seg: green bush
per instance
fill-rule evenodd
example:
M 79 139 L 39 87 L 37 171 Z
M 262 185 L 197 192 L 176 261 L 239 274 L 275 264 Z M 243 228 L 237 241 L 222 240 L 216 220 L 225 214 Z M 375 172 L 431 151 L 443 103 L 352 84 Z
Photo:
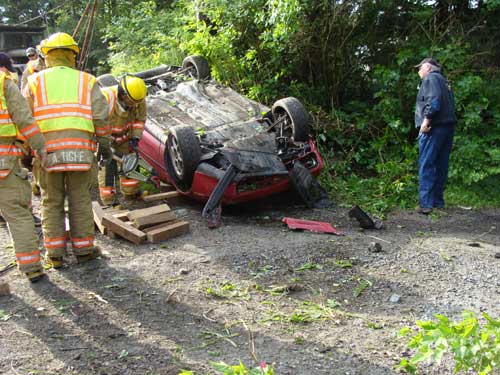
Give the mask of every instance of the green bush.
M 407 208 L 417 204 L 417 149 L 413 113 L 419 78 L 413 65 L 427 55 L 440 59 L 455 94 L 458 120 L 450 167 L 447 201 L 457 204 L 479 206 L 498 205 L 499 200 L 491 187 L 500 180 L 500 83 L 496 63 L 500 57 L 496 43 L 500 35 L 500 27 L 495 26 L 500 8 L 493 3 L 444 8 L 428 2 L 345 2 L 310 0 L 244 0 L 236 2 L 228 0 L 158 2 L 150 0 L 120 10 L 107 27 L 105 40 L 109 43 L 109 61 L 115 73 L 142 70 L 161 63 L 179 64 L 186 55 L 201 54 L 211 63 L 213 77 L 255 99 L 270 105 L 280 97 L 295 96 L 304 101 L 315 115 L 314 134 L 318 140 L 327 165 L 322 180 L 332 195 L 346 203 L 361 203 L 371 211 L 383 212 L 397 206 Z
M 452 356 L 455 363 L 454 372 L 472 370 L 479 375 L 486 375 L 500 369 L 500 318 L 495 320 L 485 313 L 481 314 L 485 320 L 485 324 L 480 324 L 475 314 L 471 312 L 464 312 L 462 321 L 452 322 L 445 316 L 436 314 L 437 321 L 417 321 L 416 323 L 419 328 L 418 333 L 411 337 L 408 347 L 414 350 L 415 354 L 409 359 L 402 359 L 397 367 L 413 374 L 417 374 L 417 365 L 422 362 L 433 362 L 440 363 L 443 357 L 448 354 Z M 400 331 L 399 336 L 408 336 L 412 332 L 410 328 L 405 328 Z

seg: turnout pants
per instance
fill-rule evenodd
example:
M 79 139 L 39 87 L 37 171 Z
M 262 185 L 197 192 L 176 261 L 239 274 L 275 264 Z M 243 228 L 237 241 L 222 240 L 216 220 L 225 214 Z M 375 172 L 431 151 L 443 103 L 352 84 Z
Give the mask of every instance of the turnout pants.
M 449 158 L 452 147 L 454 132 L 453 126 L 444 127 L 433 127 L 429 133 L 421 133 L 419 137 L 419 203 L 421 208 L 440 208 L 444 207 L 444 190 L 448 174 Z
M 44 244 L 50 257 L 62 257 L 66 252 L 67 241 L 71 240 L 74 256 L 84 256 L 90 254 L 93 248 L 94 232 L 94 225 L 91 201 L 91 171 L 79 172 L 47 172 L 43 170 L 39 172 L 39 181 L 41 189 L 41 196 L 42 226 L 44 237 Z M 65 197 L 68 201 L 68 213 L 70 229 L 70 238 L 67 238 L 65 224 Z
M 38 247 L 38 239 L 32 215 L 29 206 L 31 199 L 31 188 L 27 178 L 19 177 L 28 173 L 21 173 L 21 170 L 17 168 L 6 177 L 0 180 L 0 210 L 8 225 L 11 236 L 13 241 L 17 264 L 20 271 L 26 273 L 41 270 L 42 268 L 40 257 L 40 251 Z
M 114 182 L 111 186 L 105 179 L 107 166 L 103 166 L 98 172 L 99 192 L 102 203 L 108 205 L 114 203 L 116 192 L 115 184 L 116 186 L 116 175 L 113 180 Z M 119 180 L 120 191 L 124 197 L 131 198 L 136 197 L 139 190 L 139 180 L 127 178 L 126 176 L 120 175 Z M 128 143 L 125 143 L 118 146 L 112 145 L 119 154 L 123 156 L 130 153 Z

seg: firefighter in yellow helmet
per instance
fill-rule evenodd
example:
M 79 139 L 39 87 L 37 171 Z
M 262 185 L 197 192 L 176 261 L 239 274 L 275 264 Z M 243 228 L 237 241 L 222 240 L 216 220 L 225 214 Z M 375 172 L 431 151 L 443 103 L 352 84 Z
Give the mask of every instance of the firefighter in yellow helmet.
M 101 89 L 107 100 L 109 112 L 109 123 L 113 140 L 111 146 L 119 156 L 123 156 L 132 152 L 136 152 L 141 137 L 143 132 L 146 118 L 146 104 L 145 99 L 147 92 L 147 86 L 141 78 L 131 75 L 124 75 L 116 86 L 106 87 Z M 116 162 L 109 159 L 105 161 L 105 167 L 99 171 L 99 188 L 101 200 L 104 204 L 111 204 L 115 203 L 115 188 L 114 177 L 110 170 L 115 168 L 110 164 Z M 139 190 L 139 181 L 124 176 L 120 176 L 120 190 L 125 198 L 133 198 L 137 197 Z
M 62 267 L 67 243 L 70 239 L 74 255 L 81 264 L 100 255 L 99 249 L 94 246 L 94 227 L 91 203 L 91 168 L 94 161 L 94 152 L 98 143 L 104 153 L 109 153 L 109 132 L 107 103 L 98 86 L 95 77 L 89 74 L 75 69 L 76 57 L 79 52 L 79 48 L 71 36 L 65 33 L 55 33 L 41 43 L 41 51 L 45 56 L 47 68 L 28 78 L 28 85 L 25 95 L 33 110 L 34 115 L 46 140 L 47 157 L 44 168 L 40 170 L 39 180 L 41 192 L 42 229 L 49 262 L 55 268 Z M 64 199 L 68 199 L 68 211 L 70 230 L 70 238 L 66 238 Z
M 43 273 L 38 245 L 38 238 L 29 206 L 31 198 L 31 193 L 27 177 L 27 170 L 20 167 L 20 159 L 23 155 L 23 148 L 20 143 L 21 136 L 38 154 L 41 158 L 45 158 L 45 141 L 39 127 L 33 118 L 31 111 L 16 85 L 0 68 L 0 203 L 0 209 L 8 224 L 14 245 L 17 264 L 20 271 L 24 273 L 33 282 L 37 281 L 42 277 Z M 2 65 L 1 60 L 6 58 L 0 53 L 0 66 Z

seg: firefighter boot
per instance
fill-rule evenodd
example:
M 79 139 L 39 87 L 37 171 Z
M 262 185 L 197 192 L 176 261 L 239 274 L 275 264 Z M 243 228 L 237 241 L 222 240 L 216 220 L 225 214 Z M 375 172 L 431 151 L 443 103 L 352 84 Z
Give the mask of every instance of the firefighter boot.
M 86 255 L 76 256 L 77 261 L 80 265 L 81 264 L 88 262 L 101 256 L 102 254 L 100 248 L 96 246 L 94 246 L 91 253 Z
M 43 270 L 37 270 L 39 271 L 34 271 L 25 273 L 25 274 L 31 283 L 35 283 L 39 281 L 43 278 L 45 274 L 44 274 Z
M 63 257 L 55 257 L 47 256 L 45 260 L 45 263 L 48 267 L 56 269 L 61 269 L 63 266 Z

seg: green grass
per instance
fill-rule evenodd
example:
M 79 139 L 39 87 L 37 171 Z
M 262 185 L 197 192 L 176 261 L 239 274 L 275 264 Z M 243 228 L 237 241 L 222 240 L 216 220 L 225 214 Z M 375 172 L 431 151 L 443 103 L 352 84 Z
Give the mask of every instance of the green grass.
M 496 177 L 492 177 L 486 180 L 471 186 L 464 187 L 462 186 L 454 186 L 450 183 L 445 193 L 445 200 L 448 206 L 460 206 L 476 208 L 495 207 L 500 207 L 500 194 L 498 194 L 498 188 L 500 184 L 500 176 Z
M 326 176 L 324 172 L 320 180 L 335 202 L 341 206 L 348 207 L 358 205 L 369 214 L 384 217 L 386 213 L 395 208 L 412 209 L 418 205 L 418 177 L 408 175 L 401 179 L 390 180 L 384 177 L 378 176 L 370 178 L 364 178 L 354 175 L 347 177 L 336 177 Z M 500 177 L 491 177 L 491 178 L 471 186 L 454 185 L 452 180 L 445 191 L 445 200 L 447 207 L 455 207 L 459 206 L 475 208 L 500 207 L 500 194 L 498 194 L 498 187 L 500 183 Z

